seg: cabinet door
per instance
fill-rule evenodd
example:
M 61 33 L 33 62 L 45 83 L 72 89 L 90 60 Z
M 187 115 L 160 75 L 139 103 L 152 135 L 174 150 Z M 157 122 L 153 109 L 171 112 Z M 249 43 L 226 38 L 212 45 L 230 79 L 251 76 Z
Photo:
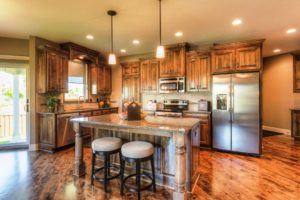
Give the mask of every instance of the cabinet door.
M 101 93 L 105 92 L 105 86 L 106 88 L 105 81 L 105 72 L 103 67 L 98 67 L 98 75 L 97 80 L 98 84 L 97 88 L 98 86 L 98 92 Z
M 209 124 L 207 120 L 201 120 L 200 123 L 200 143 L 201 145 L 210 146 L 211 142 L 210 141 L 210 137 Z
M 97 90 L 99 90 L 98 83 L 98 69 L 97 65 L 93 64 L 91 64 L 91 66 L 90 64 L 88 68 L 89 76 L 89 86 L 90 94 L 93 95 L 97 95 L 99 91 Z
M 47 84 L 46 91 L 50 91 L 55 92 L 58 90 L 58 85 L 59 81 L 58 76 L 58 68 L 60 68 L 56 65 L 58 64 L 57 59 L 57 55 L 56 53 L 47 51 L 46 54 L 46 59 L 47 77 Z
M 112 85 L 111 80 L 111 68 L 108 66 L 106 66 L 103 68 L 104 72 L 104 89 L 105 93 L 111 93 L 112 88 L 111 83 Z
M 165 58 L 161 59 L 160 62 L 160 77 L 168 77 L 172 76 L 171 73 L 172 75 L 171 69 L 172 71 L 171 67 L 172 59 L 172 52 L 167 50 L 165 52 Z
M 185 76 L 185 52 L 184 48 L 179 48 L 171 51 L 172 53 L 172 60 L 171 64 L 172 70 L 171 72 L 173 76 L 179 76 L 177 77 L 184 76 Z
M 131 69 L 130 68 L 131 72 L 130 75 L 139 75 L 140 73 L 140 66 L 138 62 L 134 62 L 136 63 L 132 63 L 130 67 Z
M 60 81 L 59 82 L 59 91 L 63 93 L 68 93 L 68 57 L 62 55 L 58 57 L 58 61 L 59 63 L 57 66 L 61 69 L 58 69 L 59 74 L 56 76 L 58 76 Z
M 150 91 L 155 92 L 159 91 L 158 90 L 158 75 L 159 61 L 157 60 L 151 60 L 149 65 L 148 68 L 149 76 L 147 81 L 150 87 Z
M 298 92 L 296 93 L 300 92 L 300 56 L 298 56 L 294 58 L 294 66 L 293 77 L 294 75 L 293 79 L 294 77 L 293 83 L 294 81 L 293 85 L 293 88 L 294 92 Z
M 123 103 L 127 102 L 132 101 L 132 97 L 135 101 L 139 102 L 140 100 L 140 80 L 138 76 L 130 76 L 128 77 L 123 77 L 123 86 L 122 91 L 123 89 L 123 94 L 122 100 L 123 98 Z
M 141 62 L 140 72 L 141 82 L 141 90 L 142 92 L 146 92 L 150 90 L 149 75 L 150 77 L 149 71 L 151 71 L 151 67 L 150 69 L 149 64 L 150 62 L 147 60 Z
M 298 111 L 292 111 L 292 135 L 295 139 L 296 140 L 300 140 L 300 112 Z
M 131 69 L 129 64 L 124 65 L 126 64 L 122 65 L 122 75 L 124 76 L 132 74 L 131 73 Z
M 261 47 L 259 46 L 254 46 L 250 47 L 238 48 L 236 50 L 236 70 L 240 71 L 249 70 L 260 70 L 261 66 Z
M 231 72 L 235 70 L 235 50 L 233 49 L 229 49 L 231 50 L 213 50 L 212 53 L 212 72 L 214 73 L 218 73 Z
M 199 82 L 199 88 L 198 86 L 199 91 L 209 91 L 210 89 L 210 76 L 211 78 L 210 69 L 211 68 L 210 61 L 210 56 L 206 55 L 208 56 L 200 56 L 199 60 L 200 70 L 199 68 L 200 73 Z
M 56 142 L 55 133 L 55 116 L 51 114 L 52 115 L 48 115 L 44 114 L 46 115 L 40 115 L 40 142 L 43 144 L 50 145 L 54 147 L 55 147 L 55 140 Z
M 187 91 L 193 92 L 194 91 L 198 91 L 199 85 L 200 72 L 199 74 L 200 66 L 200 61 L 198 56 L 197 55 L 187 56 L 187 71 L 186 82 L 187 80 L 186 87 Z

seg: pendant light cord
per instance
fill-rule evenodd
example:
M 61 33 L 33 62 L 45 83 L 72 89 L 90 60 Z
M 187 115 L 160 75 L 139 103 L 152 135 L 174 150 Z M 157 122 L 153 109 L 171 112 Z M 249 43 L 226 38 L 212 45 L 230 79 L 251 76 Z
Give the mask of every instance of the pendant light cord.
M 113 16 L 111 16 L 111 49 L 112 53 L 114 53 L 113 44 Z
M 161 23 L 162 25 L 161 20 L 161 0 L 159 0 L 159 26 L 160 32 L 159 33 L 160 45 L 162 44 L 161 40 L 162 42 L 162 29 L 161 31 L 162 27 Z

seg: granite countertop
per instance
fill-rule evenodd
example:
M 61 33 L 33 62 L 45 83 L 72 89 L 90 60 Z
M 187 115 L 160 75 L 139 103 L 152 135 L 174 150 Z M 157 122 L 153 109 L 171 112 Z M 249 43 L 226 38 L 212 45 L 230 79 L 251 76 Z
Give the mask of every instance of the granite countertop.
M 77 117 L 70 120 L 73 122 L 77 122 L 80 124 L 89 126 L 110 127 L 116 127 L 122 129 L 123 128 L 130 129 L 134 129 L 138 132 L 139 131 L 154 131 L 153 135 L 158 132 L 162 131 L 163 132 L 176 132 L 178 131 L 186 133 L 196 125 L 200 123 L 200 120 L 193 118 L 189 118 L 189 120 L 183 120 L 180 118 L 163 117 L 147 116 L 145 119 L 132 121 L 124 120 L 120 119 L 119 114 L 110 114 L 106 115 L 89 117 Z
M 212 112 L 210 111 L 200 111 L 186 110 L 187 111 L 183 111 L 183 113 L 192 114 L 209 114 Z M 148 110 L 144 109 L 143 111 L 147 113 L 153 113 L 157 110 Z
M 94 111 L 103 110 L 114 109 L 118 109 L 118 107 L 110 107 L 108 108 L 86 108 L 76 109 L 68 110 L 60 112 L 36 112 L 39 114 L 66 114 L 71 113 L 86 112 Z

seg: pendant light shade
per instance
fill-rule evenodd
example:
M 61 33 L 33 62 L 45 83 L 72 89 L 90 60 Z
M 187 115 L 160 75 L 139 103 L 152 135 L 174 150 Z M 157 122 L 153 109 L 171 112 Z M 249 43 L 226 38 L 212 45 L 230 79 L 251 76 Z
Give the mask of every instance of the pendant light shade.
M 116 63 L 116 55 L 114 54 L 113 43 L 113 15 L 114 17 L 117 13 L 116 11 L 110 10 L 106 13 L 110 16 L 111 16 L 111 53 L 109 55 L 108 64 L 113 65 L 117 64 Z
M 108 63 L 111 65 L 115 65 L 116 63 L 116 58 L 115 54 L 111 53 L 110 55 L 109 53 L 109 58 Z
M 164 46 L 162 46 L 162 39 L 161 39 L 162 37 L 161 28 L 162 30 L 161 26 L 162 28 L 161 21 L 161 0 L 157 0 L 159 1 L 159 36 L 160 44 L 157 48 L 156 53 L 156 58 L 163 58 L 165 57 L 165 53 Z
M 165 56 L 164 46 L 161 46 L 161 45 L 157 47 L 156 54 L 156 58 L 164 58 Z

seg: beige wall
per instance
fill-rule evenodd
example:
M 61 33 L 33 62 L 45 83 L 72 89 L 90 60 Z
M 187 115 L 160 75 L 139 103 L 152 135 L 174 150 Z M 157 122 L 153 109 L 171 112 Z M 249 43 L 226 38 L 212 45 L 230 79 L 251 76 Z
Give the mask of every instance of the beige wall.
M 262 78 L 263 84 L 262 90 L 263 100 L 263 126 L 274 127 L 276 128 L 290 130 L 291 117 L 289 108 L 300 107 L 300 93 L 293 93 L 293 56 L 289 54 L 281 55 L 264 59 L 264 69 Z
M 8 38 L 0 37 L 0 55 L 5 55 L 24 56 L 28 56 L 29 54 L 29 40 L 21 39 Z

